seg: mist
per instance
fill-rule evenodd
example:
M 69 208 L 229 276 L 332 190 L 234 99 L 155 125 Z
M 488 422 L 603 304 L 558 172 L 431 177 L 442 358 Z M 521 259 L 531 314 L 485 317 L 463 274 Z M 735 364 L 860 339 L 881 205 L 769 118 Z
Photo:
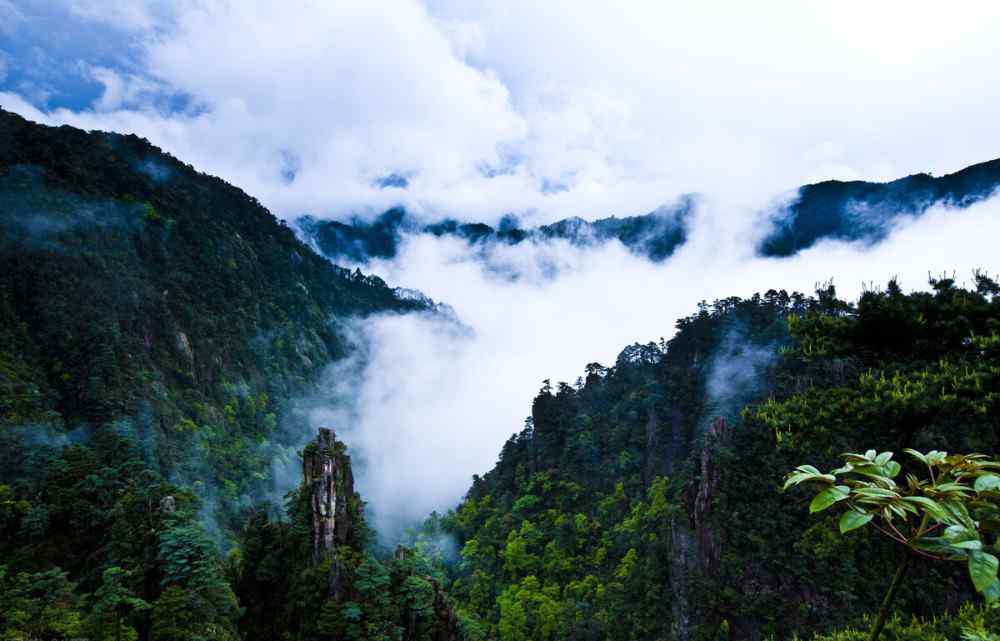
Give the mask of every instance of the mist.
M 456 313 L 373 317 L 348 329 L 353 356 L 328 368 L 320 395 L 299 400 L 309 430 L 326 423 L 348 442 L 358 470 L 358 484 L 377 527 L 385 534 L 459 501 L 472 475 L 490 469 L 505 438 L 520 429 L 543 379 L 574 381 L 588 362 L 610 363 L 625 345 L 671 337 L 676 320 L 695 311 L 698 301 L 782 288 L 807 292 L 831 277 L 843 297 L 896 277 L 906 289 L 925 288 L 929 272 L 970 278 L 974 269 L 999 270 L 994 240 L 1000 227 L 997 199 L 957 211 L 934 207 L 919 219 L 903 216 L 877 245 L 823 242 L 788 259 L 760 259 L 753 250 L 770 226 L 763 213 L 793 196 L 780 190 L 828 178 L 882 180 L 915 171 L 945 172 L 996 157 L 1000 136 L 995 106 L 1000 98 L 995 46 L 1000 7 L 970 2 L 943 12 L 932 3 L 780 2 L 765 8 L 737 3 L 674 5 L 638 1 L 616 4 L 463 2 L 450 0 L 311 3 L 294 10 L 262 2 L 227 3 L 77 0 L 44 12 L 25 0 L 0 3 L 8 40 L 0 49 L 0 105 L 39 122 L 136 133 L 178 157 L 249 192 L 282 219 L 366 217 L 398 204 L 427 217 L 491 223 L 512 212 L 528 227 L 564 218 L 642 214 L 687 193 L 701 193 L 685 244 L 660 265 L 635 255 L 616 242 L 584 248 L 557 241 L 471 247 L 460 239 L 409 235 L 393 260 L 370 263 L 363 270 L 451 305 Z M 745 368 L 719 374 L 716 391 L 725 396 L 767 356 L 747 352 Z M 274 472 L 280 486 L 297 480 L 294 456 L 283 451 Z M 170 179 L 160 166 L 141 167 L 154 180 Z M 53 39 L 54 25 L 84 37 Z M 46 51 L 46 60 L 13 54 Z M 850 212 L 861 225 L 871 212 Z
M 483 474 L 493 466 L 504 440 L 521 429 L 543 379 L 574 381 L 593 360 L 609 365 L 626 345 L 672 337 L 676 320 L 696 312 L 698 302 L 777 289 L 812 293 L 818 284 L 832 279 L 841 297 L 856 300 L 863 290 L 897 278 L 904 289 L 928 289 L 928 276 L 948 274 L 971 282 L 974 270 L 1000 271 L 1000 259 L 993 240 L 1000 234 L 1000 197 L 963 209 L 935 206 L 920 218 L 900 216 L 885 239 L 875 245 L 826 241 L 787 259 L 767 259 L 756 256 L 753 249 L 769 228 L 762 208 L 707 198 L 700 199 L 688 242 L 664 263 L 653 263 L 630 252 L 617 241 L 598 247 L 580 247 L 561 241 L 471 247 L 459 239 L 424 235 L 406 236 L 394 260 L 370 263 L 368 268 L 390 282 L 418 289 L 454 307 L 455 317 L 427 314 L 378 316 L 352 326 L 355 356 L 328 369 L 322 395 L 310 400 L 309 421 L 313 427 L 330 424 L 347 443 L 357 464 L 357 483 L 378 531 L 390 538 L 431 512 L 454 507 L 468 488 L 473 474 Z M 722 405 L 739 396 L 773 357 L 773 346 L 745 346 L 735 334 L 731 341 L 732 363 L 712 373 L 709 391 Z

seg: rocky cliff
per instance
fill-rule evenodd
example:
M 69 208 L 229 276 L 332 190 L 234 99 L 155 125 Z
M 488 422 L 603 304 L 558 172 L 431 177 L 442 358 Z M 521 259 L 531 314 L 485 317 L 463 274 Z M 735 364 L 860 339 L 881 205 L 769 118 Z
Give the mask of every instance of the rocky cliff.
M 354 490 L 353 475 L 344 444 L 337 441 L 334 432 L 327 428 L 320 428 L 316 439 L 303 450 L 303 483 L 309 495 L 312 514 L 313 544 L 313 559 L 318 562 L 333 551 L 335 546 L 348 544 L 360 506 L 360 499 Z

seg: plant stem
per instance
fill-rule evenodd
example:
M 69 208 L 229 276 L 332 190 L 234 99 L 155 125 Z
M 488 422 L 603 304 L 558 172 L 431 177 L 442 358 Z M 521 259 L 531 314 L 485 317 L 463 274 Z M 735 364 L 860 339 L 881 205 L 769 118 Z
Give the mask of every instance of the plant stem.
M 905 550 L 903 558 L 885 595 L 874 622 L 869 636 L 867 641 L 876 641 L 884 627 L 894 599 L 908 567 L 911 557 L 909 550 Z

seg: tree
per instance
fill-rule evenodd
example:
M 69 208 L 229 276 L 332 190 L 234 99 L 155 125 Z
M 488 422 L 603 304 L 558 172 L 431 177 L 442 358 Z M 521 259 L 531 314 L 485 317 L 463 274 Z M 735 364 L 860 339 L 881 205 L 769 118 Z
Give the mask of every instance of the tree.
M 801 465 L 786 476 L 784 490 L 802 483 L 819 484 L 822 488 L 810 503 L 810 513 L 821 512 L 837 504 L 846 508 L 838 523 L 842 534 L 870 525 L 905 548 L 903 557 L 883 599 L 869 635 L 869 641 L 875 641 L 884 627 L 894 599 L 913 557 L 964 562 L 975 589 L 990 603 L 1000 600 L 1000 581 L 998 577 L 998 558 L 987 550 L 996 551 L 995 537 L 1000 530 L 1000 463 L 980 454 L 965 455 L 934 451 L 924 454 L 908 448 L 908 453 L 927 475 L 925 479 L 908 472 L 904 482 L 896 483 L 903 467 L 893 459 L 893 453 L 870 450 L 863 454 L 845 453 L 845 465 L 826 474 L 811 465 Z
M 107 639 L 107 629 L 110 625 L 114 641 L 121 641 L 123 632 L 133 639 L 135 635 L 134 630 L 123 623 L 132 614 L 146 611 L 151 607 L 146 601 L 135 596 L 124 583 L 129 577 L 129 572 L 116 566 L 103 571 L 102 584 L 92 596 L 92 621 L 100 639 Z
M 10 576 L 6 566 L 0 566 L 0 639 L 64 639 L 76 637 L 80 629 L 81 621 L 78 598 L 74 591 L 76 586 L 68 580 L 66 572 L 56 568 L 43 572 L 32 573 L 22 572 Z
M 198 524 L 178 519 L 160 534 L 159 556 L 163 569 L 163 593 L 153 605 L 153 638 L 157 641 L 178 641 L 182 639 L 217 640 L 236 638 L 235 623 L 240 614 L 236 597 L 225 580 L 215 551 Z

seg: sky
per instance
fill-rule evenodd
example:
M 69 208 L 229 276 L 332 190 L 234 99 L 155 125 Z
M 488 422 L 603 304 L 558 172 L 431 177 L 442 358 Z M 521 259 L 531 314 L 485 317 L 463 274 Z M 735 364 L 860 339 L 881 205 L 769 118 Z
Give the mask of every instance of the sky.
M 381 530 L 456 504 L 474 475 L 490 469 L 505 438 L 520 429 L 543 378 L 572 381 L 594 360 L 609 365 L 624 346 L 671 336 L 676 319 L 694 312 L 698 301 L 777 288 L 806 291 L 831 278 L 848 298 L 898 275 L 906 289 L 925 287 L 928 272 L 968 279 L 977 267 L 1000 272 L 1000 258 L 989 240 L 1000 237 L 1000 202 L 996 198 L 958 213 L 939 207 L 918 220 L 903 215 L 887 239 L 874 247 L 825 242 L 788 259 L 761 259 L 752 250 L 768 228 L 758 213 L 773 202 L 787 202 L 800 184 L 833 178 L 886 180 L 925 170 L 939 175 L 1000 156 L 1000 65 L 995 64 L 1000 2 L 858 2 L 629 2 L 432 0 L 241 2 L 91 0 L 41 1 L 0 0 L 0 106 L 40 122 L 136 133 L 193 166 L 243 187 L 281 218 L 371 216 L 400 203 L 418 215 L 493 223 L 512 212 L 528 227 L 571 216 L 588 218 L 645 213 L 686 193 L 702 194 L 688 242 L 668 261 L 655 265 L 614 244 L 584 249 L 555 242 L 491 247 L 485 258 L 522 276 L 511 282 L 484 268 L 482 257 L 454 238 L 407 237 L 397 258 L 367 266 L 392 284 L 418 289 L 454 307 L 458 321 L 420 315 L 379 317 L 356 324 L 355 337 L 366 359 L 333 366 L 319 394 L 307 400 L 315 423 L 334 423 L 362 468 L 358 481 Z M 560 265 L 556 279 L 542 267 Z
M 0 105 L 37 120 L 136 133 L 209 173 L 219 175 L 258 197 L 279 216 L 343 217 L 349 213 L 374 213 L 398 202 L 418 211 L 492 223 L 507 212 L 533 223 L 564 217 L 643 213 L 686 192 L 705 191 L 752 198 L 826 178 L 888 179 L 919 171 L 946 172 L 995 157 L 1000 131 L 994 108 L 1000 95 L 1000 67 L 994 64 L 1000 5 L 987 2 L 858 2 L 780 1 L 768 3 L 716 2 L 705 3 L 430 0 L 256 2 L 128 0 L 0 0 Z M 379 187 L 379 180 L 393 174 L 405 177 L 408 187 Z

